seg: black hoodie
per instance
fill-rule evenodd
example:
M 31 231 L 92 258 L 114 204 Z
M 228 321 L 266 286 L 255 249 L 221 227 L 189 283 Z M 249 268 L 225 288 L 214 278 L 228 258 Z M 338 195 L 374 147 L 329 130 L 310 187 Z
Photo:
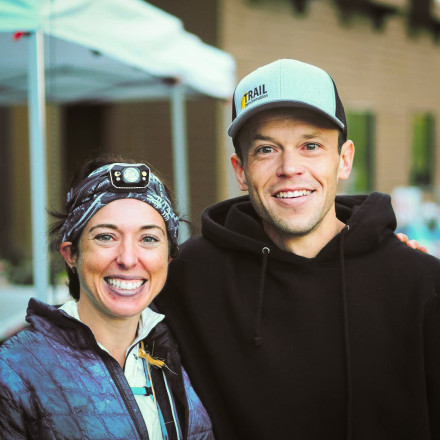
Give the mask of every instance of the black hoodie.
M 217 440 L 249 439 L 254 440 L 290 439 L 299 440 L 413 440 L 440 439 L 440 260 L 411 249 L 395 239 L 394 230 L 396 223 L 389 196 L 375 192 L 368 196 L 336 197 L 336 216 L 348 225 L 311 260 L 277 248 L 265 233 L 260 220 L 246 197 L 229 200 L 208 208 L 202 216 L 202 235 L 183 244 L 180 257 L 172 262 L 166 288 L 157 301 L 181 347 L 183 362 L 199 395 L 210 413 Z

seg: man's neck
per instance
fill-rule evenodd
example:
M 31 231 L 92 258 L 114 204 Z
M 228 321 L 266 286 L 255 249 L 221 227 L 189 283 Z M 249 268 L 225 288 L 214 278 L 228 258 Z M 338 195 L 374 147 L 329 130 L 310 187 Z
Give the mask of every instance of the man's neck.
M 276 234 L 268 228 L 264 228 L 266 232 L 275 244 L 281 249 L 306 258 L 315 258 L 323 248 L 344 228 L 345 224 L 336 218 L 335 221 L 329 228 L 318 228 L 303 235 L 299 235 L 280 233 L 278 230 Z

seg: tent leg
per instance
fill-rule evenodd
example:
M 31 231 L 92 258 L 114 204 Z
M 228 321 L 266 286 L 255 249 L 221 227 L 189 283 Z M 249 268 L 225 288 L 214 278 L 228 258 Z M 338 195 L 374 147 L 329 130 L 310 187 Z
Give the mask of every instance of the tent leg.
M 171 91 L 171 109 L 172 131 L 173 164 L 174 186 L 174 192 L 177 205 L 181 214 L 190 219 L 190 196 L 188 170 L 187 148 L 186 125 L 185 96 L 184 87 L 180 84 L 176 84 Z M 189 238 L 190 234 L 186 225 L 182 224 L 185 227 L 180 227 L 179 238 L 180 243 Z
M 41 31 L 35 31 L 29 35 L 28 84 L 30 149 L 31 195 L 32 232 L 33 242 L 33 267 L 34 285 L 37 297 L 43 301 L 48 302 L 49 290 L 48 276 L 49 272 L 48 259 L 48 252 L 46 240 L 46 187 L 46 158 L 45 117 L 45 91 L 44 68 L 44 46 L 43 35 Z

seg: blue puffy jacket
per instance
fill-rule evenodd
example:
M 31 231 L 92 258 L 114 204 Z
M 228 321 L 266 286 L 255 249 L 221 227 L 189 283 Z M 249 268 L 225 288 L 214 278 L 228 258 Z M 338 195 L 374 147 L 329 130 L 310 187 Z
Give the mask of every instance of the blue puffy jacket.
M 148 439 L 147 429 L 133 394 L 121 368 L 115 359 L 99 347 L 90 329 L 64 312 L 31 298 L 26 319 L 31 325 L 0 346 L 0 439 L 72 440 L 77 439 L 109 440 Z M 169 403 L 165 385 L 157 388 L 156 395 L 161 408 L 175 404 L 184 440 L 210 440 L 214 438 L 209 417 L 193 389 L 181 365 L 177 347 L 171 337 L 165 324 L 159 323 L 150 333 L 144 342 L 147 347 L 154 345 L 155 355 L 164 359 L 169 369 L 163 368 L 174 401 Z M 176 432 L 170 429 L 169 440 L 177 439 Z M 155 381 L 160 381 L 162 370 L 157 369 Z

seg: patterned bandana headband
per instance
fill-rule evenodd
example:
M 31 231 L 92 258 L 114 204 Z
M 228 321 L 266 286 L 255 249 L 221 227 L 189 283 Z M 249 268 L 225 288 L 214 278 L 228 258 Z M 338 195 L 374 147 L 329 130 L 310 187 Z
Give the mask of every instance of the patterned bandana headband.
M 145 164 L 112 163 L 114 164 L 105 165 L 95 170 L 76 187 L 71 189 L 67 196 L 67 204 L 68 216 L 61 229 L 62 242 L 69 241 L 71 242 L 78 238 L 86 224 L 97 211 L 113 201 L 120 199 L 131 198 L 145 202 L 157 210 L 164 219 L 169 236 L 173 244 L 177 246 L 179 220 L 174 211 L 163 184 L 149 169 Z

